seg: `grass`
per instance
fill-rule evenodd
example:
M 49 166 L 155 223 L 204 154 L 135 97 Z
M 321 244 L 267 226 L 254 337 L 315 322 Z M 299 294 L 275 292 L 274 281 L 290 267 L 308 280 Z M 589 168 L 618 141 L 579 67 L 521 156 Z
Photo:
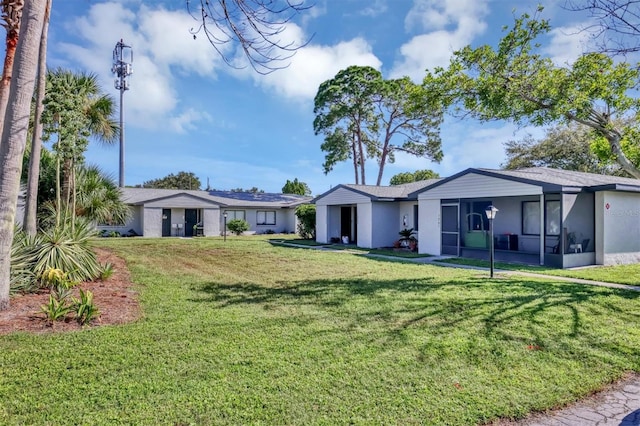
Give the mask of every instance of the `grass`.
M 567 269 L 561 269 L 530 265 L 500 262 L 495 262 L 495 267 L 499 269 L 521 271 L 539 273 L 547 275 L 576 278 L 597 281 L 631 285 L 640 285 L 640 264 L 634 264 L 610 266 L 586 267 Z M 464 265 L 478 266 L 489 268 L 489 261 L 477 259 L 455 258 L 437 260 L 439 262 Z
M 571 402 L 640 367 L 640 316 L 637 309 L 639 293 L 521 277 L 488 279 L 482 272 L 390 261 L 342 253 L 274 246 L 262 237 L 218 239 L 118 239 L 98 241 L 125 257 L 139 291 L 145 317 L 135 323 L 54 335 L 32 335 L 17 333 L 0 337 L 0 424 L 174 424 L 481 424 L 500 417 L 519 418 L 534 410 L 542 410 Z

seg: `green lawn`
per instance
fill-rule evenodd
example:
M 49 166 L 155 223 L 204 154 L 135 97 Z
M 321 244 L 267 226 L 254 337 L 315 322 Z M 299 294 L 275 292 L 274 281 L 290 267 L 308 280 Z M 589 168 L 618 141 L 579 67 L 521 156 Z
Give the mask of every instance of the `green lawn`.
M 495 262 L 495 267 L 500 269 L 521 271 L 537 273 L 548 275 L 567 277 L 622 284 L 633 285 L 640 286 L 640 264 L 634 264 L 609 266 L 586 267 L 570 269 L 561 269 L 537 266 L 499 262 Z M 489 261 L 476 259 L 458 258 L 451 258 L 437 261 L 444 263 L 478 266 L 489 268 Z
M 571 402 L 599 388 L 631 370 L 640 371 L 640 325 L 637 292 L 518 277 L 487 279 L 487 273 L 357 256 L 347 253 L 292 248 L 269 244 L 267 237 L 230 238 L 226 239 L 104 239 L 98 244 L 112 248 L 127 259 L 143 305 L 144 318 L 129 325 L 100 327 L 67 334 L 49 335 L 14 334 L 0 337 L 0 424 L 101 425 L 124 424 L 291 424 L 477 424 L 501 417 L 519 418 L 532 410 L 541 410 Z

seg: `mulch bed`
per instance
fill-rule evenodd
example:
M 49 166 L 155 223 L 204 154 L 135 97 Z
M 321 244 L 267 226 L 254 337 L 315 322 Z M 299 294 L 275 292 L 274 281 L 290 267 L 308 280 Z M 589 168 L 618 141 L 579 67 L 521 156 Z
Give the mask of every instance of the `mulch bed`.
M 106 249 L 95 249 L 98 260 L 103 264 L 107 262 L 113 264 L 114 272 L 106 281 L 87 282 L 79 285 L 84 291 L 89 290 L 94 294 L 94 302 L 100 312 L 100 317 L 84 327 L 95 327 L 104 325 L 121 324 L 134 321 L 142 316 L 136 293 L 132 288 L 132 284 L 130 274 L 123 259 Z M 56 322 L 53 326 L 49 324 L 40 308 L 49 301 L 49 291 L 43 291 L 35 294 L 17 295 L 10 299 L 10 309 L 0 312 L 0 334 L 6 334 L 17 331 L 36 333 L 67 332 L 84 328 L 74 320 Z M 75 297 L 79 294 L 76 288 Z

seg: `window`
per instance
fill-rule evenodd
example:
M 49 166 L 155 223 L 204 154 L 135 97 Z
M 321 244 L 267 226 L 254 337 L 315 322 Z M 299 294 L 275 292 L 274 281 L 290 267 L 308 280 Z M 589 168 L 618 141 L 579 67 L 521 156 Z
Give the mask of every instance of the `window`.
M 245 211 L 243 210 L 228 210 L 224 212 L 227 216 L 227 220 L 229 221 L 235 219 L 245 220 Z
M 257 215 L 256 224 L 259 225 L 275 225 L 276 223 L 276 212 L 274 211 L 257 211 Z
M 537 201 L 523 201 L 522 204 L 522 235 L 540 235 L 540 203 Z

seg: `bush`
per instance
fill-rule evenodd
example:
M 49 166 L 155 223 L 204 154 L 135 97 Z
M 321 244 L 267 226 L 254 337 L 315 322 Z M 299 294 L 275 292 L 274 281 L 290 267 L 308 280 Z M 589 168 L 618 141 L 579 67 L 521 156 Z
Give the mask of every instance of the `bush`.
M 227 228 L 232 232 L 239 236 L 250 228 L 249 223 L 244 220 L 240 219 L 233 219 L 227 223 Z
M 105 268 L 98 263 L 89 241 L 98 234 L 87 221 L 77 218 L 74 228 L 68 223 L 42 232 L 33 237 L 29 237 L 21 231 L 16 232 L 11 251 L 11 282 L 14 287 L 13 291 L 25 291 L 33 290 L 41 285 L 50 286 L 46 283 L 38 283 L 48 271 L 53 269 L 65 271 L 69 280 L 75 282 L 92 281 L 101 277 Z M 30 286 L 27 280 L 32 280 Z
M 295 211 L 295 214 L 298 219 L 297 230 L 301 238 L 306 239 L 315 239 L 316 231 L 316 206 L 313 204 L 305 204 L 297 207 Z

